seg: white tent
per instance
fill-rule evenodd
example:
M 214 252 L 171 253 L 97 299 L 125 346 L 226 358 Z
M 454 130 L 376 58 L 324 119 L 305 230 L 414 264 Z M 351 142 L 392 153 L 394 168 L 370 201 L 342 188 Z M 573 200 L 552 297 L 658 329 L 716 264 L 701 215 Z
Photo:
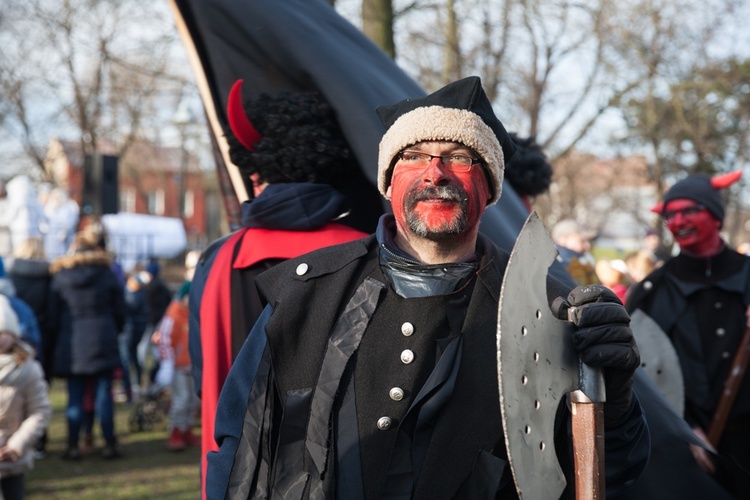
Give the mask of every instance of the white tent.
M 118 260 L 126 272 L 132 269 L 137 263 L 144 263 L 151 258 L 173 258 L 186 250 L 187 238 L 183 222 L 178 218 L 173 218 L 142 214 L 124 213 L 103 215 L 102 220 L 109 241 L 108 248 L 114 252 Z

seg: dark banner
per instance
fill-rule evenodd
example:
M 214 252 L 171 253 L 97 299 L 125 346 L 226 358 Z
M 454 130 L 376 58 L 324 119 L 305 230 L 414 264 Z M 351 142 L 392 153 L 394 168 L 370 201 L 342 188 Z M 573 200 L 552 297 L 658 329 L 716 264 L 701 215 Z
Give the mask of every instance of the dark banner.
M 244 78 L 243 90 L 247 99 L 264 92 L 316 90 L 324 94 L 335 110 L 342 130 L 356 156 L 358 173 L 347 193 L 353 208 L 352 224 L 365 231 L 373 231 L 378 214 L 389 208 L 376 190 L 378 145 L 384 130 L 374 110 L 378 106 L 425 95 L 424 91 L 383 52 L 323 0 L 172 0 L 177 22 L 189 51 L 209 117 L 214 113 L 213 131 L 217 142 L 223 142 L 221 135 L 227 127 L 226 106 L 229 90 L 237 79 Z M 527 215 L 525 208 L 506 182 L 500 203 L 488 211 L 481 230 L 509 251 Z M 233 174 L 234 195 L 242 201 L 246 198 L 243 187 L 237 185 L 236 169 L 226 161 L 217 167 L 228 171 L 219 177 L 225 179 Z

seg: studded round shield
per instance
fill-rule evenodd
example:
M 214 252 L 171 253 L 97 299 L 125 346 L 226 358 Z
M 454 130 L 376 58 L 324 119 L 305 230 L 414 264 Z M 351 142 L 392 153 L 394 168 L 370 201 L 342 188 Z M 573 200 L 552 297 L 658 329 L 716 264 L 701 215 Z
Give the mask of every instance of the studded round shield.
M 519 497 L 537 500 L 546 499 L 558 499 L 566 486 L 566 481 L 557 459 L 554 447 L 554 421 L 558 407 L 568 393 L 579 387 L 579 363 L 570 339 L 570 325 L 555 318 L 549 308 L 546 292 L 546 279 L 549 266 L 554 262 L 558 252 L 537 215 L 533 212 L 527 220 L 512 251 L 502 286 L 499 309 L 497 342 L 500 400 L 507 453 Z
M 636 309 L 631 315 L 631 321 L 630 326 L 639 349 L 641 360 L 641 366 L 663 395 L 678 415 L 682 416 L 684 412 L 684 381 L 678 356 L 672 343 L 666 334 L 656 322 L 647 314 L 640 309 Z

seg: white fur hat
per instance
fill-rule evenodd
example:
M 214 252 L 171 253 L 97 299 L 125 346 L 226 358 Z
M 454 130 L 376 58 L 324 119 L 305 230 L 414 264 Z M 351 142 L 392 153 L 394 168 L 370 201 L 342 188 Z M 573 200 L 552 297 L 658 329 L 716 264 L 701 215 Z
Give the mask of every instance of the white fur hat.
M 492 191 L 492 198 L 489 203 L 495 203 L 501 195 L 504 165 L 515 152 L 516 148 L 501 122 L 497 118 L 483 89 L 478 76 L 466 78 L 450 84 L 428 96 L 418 99 L 408 99 L 391 106 L 381 106 L 376 111 L 387 129 L 380 143 L 378 167 L 378 188 L 385 197 L 396 157 L 403 148 L 424 141 L 455 141 L 474 150 L 483 160 Z
M 0 296 L 0 332 L 8 332 L 13 334 L 18 338 L 20 335 L 20 327 L 17 315 L 12 308 L 7 297 L 3 296 Z

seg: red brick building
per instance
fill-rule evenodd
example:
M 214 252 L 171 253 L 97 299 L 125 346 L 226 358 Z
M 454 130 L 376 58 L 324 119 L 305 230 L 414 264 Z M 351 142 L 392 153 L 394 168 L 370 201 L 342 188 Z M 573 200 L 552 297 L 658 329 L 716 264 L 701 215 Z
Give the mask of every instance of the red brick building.
M 119 199 L 118 211 L 178 218 L 183 219 L 189 243 L 193 246 L 204 244 L 220 234 L 221 215 L 220 199 L 213 170 L 207 172 L 202 169 L 197 159 L 183 149 L 158 146 L 144 141 L 132 143 L 119 157 L 113 144 L 100 139 L 97 154 L 118 157 L 117 195 Z M 91 187 L 86 192 L 85 180 L 86 176 L 81 144 L 77 142 L 53 139 L 48 149 L 45 166 L 45 170 L 54 184 L 68 190 L 71 197 L 83 207 L 86 198 L 92 196 Z

